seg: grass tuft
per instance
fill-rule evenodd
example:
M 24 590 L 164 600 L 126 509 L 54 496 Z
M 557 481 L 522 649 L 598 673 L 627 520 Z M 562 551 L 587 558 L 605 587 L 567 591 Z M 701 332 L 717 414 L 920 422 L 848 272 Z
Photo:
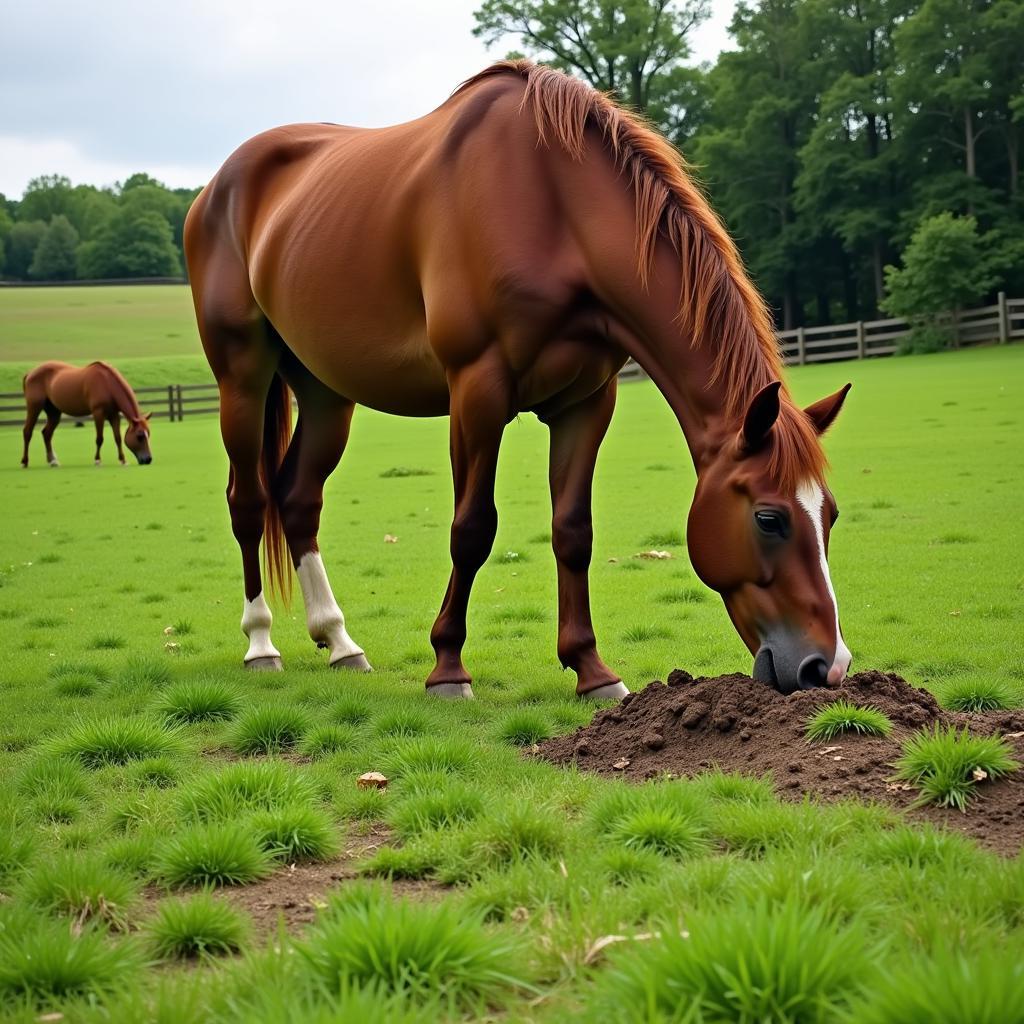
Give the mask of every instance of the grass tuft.
M 356 748 L 359 742 L 358 733 L 353 727 L 339 724 L 325 724 L 312 727 L 304 736 L 299 749 L 305 755 L 316 759 L 325 757 L 331 754 Z
M 154 870 L 157 877 L 172 887 L 239 885 L 255 881 L 269 874 L 273 866 L 273 857 L 261 847 L 253 833 L 235 821 L 187 827 L 171 838 L 157 854 Z
M 820 709 L 807 720 L 806 734 L 808 741 L 817 742 L 830 740 L 844 733 L 854 732 L 861 735 L 876 736 L 886 736 L 891 732 L 892 724 L 889 718 L 878 709 L 868 706 L 858 706 L 844 700 L 837 700 Z
M 183 744 L 177 733 L 163 729 L 149 720 L 137 718 L 105 717 L 78 721 L 70 726 L 62 738 L 52 742 L 49 749 L 56 754 L 74 758 L 88 768 L 97 769 L 110 764 L 124 764 L 161 755 L 174 755 L 182 752 Z
M 24 879 L 22 894 L 27 901 L 52 913 L 71 917 L 79 928 L 83 922 L 95 919 L 120 929 L 127 928 L 127 913 L 137 898 L 136 882 L 129 877 L 107 866 L 96 856 L 84 856 L 76 851 L 66 851 L 35 867 Z
M 432 829 L 448 828 L 464 824 L 477 818 L 483 812 L 483 800 L 480 793 L 457 778 L 445 777 L 437 785 L 415 791 L 396 806 L 389 820 L 401 836 L 407 838 Z
M 628 847 L 651 850 L 671 857 L 688 857 L 698 855 L 708 850 L 710 845 L 706 830 L 700 823 L 668 807 L 643 807 L 619 819 L 610 830 L 610 837 Z
M 616 1022 L 637 1021 L 637 1008 L 644 1007 L 643 1020 L 674 1021 L 728 1021 L 737 1024 L 759 1024 L 764 1021 L 809 1022 L 831 1020 L 856 989 L 869 964 L 864 937 L 855 927 L 840 927 L 823 911 L 791 898 L 776 906 L 765 902 L 688 914 L 685 929 L 665 925 L 656 939 L 641 943 L 625 943 L 613 953 L 597 997 L 600 1006 L 584 1016 Z
M 973 713 L 992 710 L 1000 710 L 1014 707 L 1019 704 L 1019 697 L 1015 689 L 1002 680 L 990 679 L 982 680 L 954 678 L 937 686 L 937 694 L 940 704 L 945 708 L 952 711 Z
M 474 744 L 456 737 L 441 737 L 423 736 L 405 740 L 386 753 L 383 758 L 384 773 L 396 779 L 414 772 L 442 772 L 448 774 L 466 774 L 476 768 L 479 762 L 479 750 Z
M 180 683 L 165 691 L 161 696 L 157 705 L 165 720 L 173 724 L 233 719 L 241 705 L 241 698 L 233 688 L 212 680 L 197 680 Z
M 920 789 L 917 805 L 933 803 L 963 811 L 975 793 L 979 782 L 998 779 L 1019 768 L 1006 741 L 996 736 L 981 737 L 971 735 L 966 727 L 960 731 L 953 727 L 943 728 L 936 726 L 933 731 L 921 731 L 904 742 L 902 755 L 896 762 L 896 778 L 909 782 Z
M 253 816 L 251 824 L 259 845 L 276 860 L 289 864 L 302 861 L 315 862 L 328 860 L 338 852 L 340 846 L 337 828 L 329 816 L 320 809 L 301 804 L 287 806 L 258 812 Z
M 181 960 L 228 955 L 242 950 L 249 933 L 249 922 L 246 916 L 223 899 L 219 899 L 205 891 L 185 898 L 167 900 L 162 902 L 157 912 L 145 925 L 144 934 L 146 945 L 153 955 L 162 960 Z
M 376 988 L 384 992 L 404 994 L 416 1000 L 438 998 L 469 1010 L 482 1009 L 503 994 L 527 987 L 522 947 L 515 938 L 485 929 L 480 918 L 452 904 L 426 905 L 393 900 L 383 889 L 358 890 L 329 907 L 308 939 L 295 949 L 303 969 L 317 982 L 338 993 L 348 985 Z
M 551 736 L 553 732 L 551 725 L 547 718 L 541 711 L 531 708 L 525 708 L 514 711 L 506 716 L 499 724 L 496 735 L 504 743 L 515 746 L 530 746 Z
M 217 773 L 198 777 L 181 792 L 181 803 L 185 815 L 195 820 L 206 822 L 230 819 L 249 812 L 276 809 L 296 803 L 310 803 L 314 796 L 313 787 L 306 777 L 282 763 L 273 761 L 251 761 L 232 764 Z
M 25 1000 L 35 1006 L 74 996 L 98 995 L 115 987 L 140 964 L 133 948 L 125 943 L 112 944 L 103 931 L 90 927 L 74 932 L 64 923 L 23 911 L 18 913 L 8 909 L 0 920 L 0 1000 Z
M 295 747 L 301 740 L 309 724 L 306 714 L 300 708 L 275 704 L 265 704 L 251 708 L 239 717 L 232 732 L 231 745 L 240 754 L 271 754 Z

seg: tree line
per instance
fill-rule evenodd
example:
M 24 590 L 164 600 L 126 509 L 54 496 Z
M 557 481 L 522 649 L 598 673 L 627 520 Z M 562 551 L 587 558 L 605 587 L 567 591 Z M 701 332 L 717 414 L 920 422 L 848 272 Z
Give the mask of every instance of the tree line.
M 20 201 L 8 200 L 0 193 L 0 275 L 7 279 L 56 281 L 95 279 L 180 276 L 183 272 L 182 232 L 185 216 L 199 189 L 170 189 L 146 174 L 139 173 L 112 187 L 73 185 L 66 176 L 49 175 L 31 179 Z
M 1019 186 L 1020 135 L 1024 126 L 1024 0 L 750 0 L 737 4 L 730 28 L 733 46 L 714 63 L 695 67 L 690 59 L 693 31 L 710 15 L 710 0 L 483 0 L 476 12 L 476 34 L 497 47 L 515 40 L 523 53 L 579 76 L 649 119 L 681 149 L 737 241 L 746 262 L 783 328 L 919 312 L 923 290 L 952 309 L 984 298 L 999 288 L 1024 296 L 1024 201 Z M 143 173 L 111 189 L 77 185 L 60 176 L 36 178 L 19 201 L 0 200 L 0 271 L 10 279 L 61 279 L 174 275 L 182 272 L 181 226 L 196 190 L 168 189 Z

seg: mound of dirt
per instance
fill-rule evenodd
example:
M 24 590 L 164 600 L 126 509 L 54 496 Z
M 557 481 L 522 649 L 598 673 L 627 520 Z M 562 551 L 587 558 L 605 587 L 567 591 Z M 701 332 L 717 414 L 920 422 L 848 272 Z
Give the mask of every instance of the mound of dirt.
M 962 714 L 943 711 L 930 693 L 909 684 L 899 676 L 870 670 L 852 675 L 839 688 L 804 690 L 785 696 L 765 684 L 740 674 L 697 679 L 679 668 L 669 674 L 667 684 L 657 680 L 615 706 L 597 713 L 589 726 L 539 744 L 538 755 L 559 764 L 575 761 L 581 769 L 638 780 L 692 776 L 712 768 L 755 775 L 770 773 L 780 794 L 798 800 L 806 795 L 830 801 L 853 797 L 892 804 L 912 816 L 965 832 L 999 853 L 1014 855 L 1024 846 L 1024 769 L 998 782 L 982 784 L 966 812 L 933 807 L 912 809 L 917 792 L 892 780 L 893 765 L 908 734 L 933 724 L 967 726 L 976 733 L 1006 735 L 1019 761 L 1024 762 L 1024 711 L 1005 711 Z M 822 705 L 840 699 L 880 709 L 893 721 L 892 734 L 882 738 L 844 734 L 831 741 L 811 744 L 803 735 L 807 719 Z

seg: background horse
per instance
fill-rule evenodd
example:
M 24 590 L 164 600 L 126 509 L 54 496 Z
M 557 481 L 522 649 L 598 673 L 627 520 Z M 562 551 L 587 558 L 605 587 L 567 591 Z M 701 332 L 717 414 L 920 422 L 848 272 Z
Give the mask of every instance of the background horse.
M 149 444 L 149 416 L 142 413 L 132 389 L 115 368 L 103 362 L 92 362 L 81 369 L 61 362 L 46 362 L 31 371 L 22 379 L 27 408 L 26 422 L 23 430 L 24 444 L 22 466 L 27 468 L 29 461 L 29 445 L 35 424 L 41 412 L 46 411 L 47 422 L 42 430 L 48 465 L 55 467 L 60 465 L 52 448 L 52 438 L 63 414 L 79 417 L 91 415 L 96 425 L 96 443 L 95 464 L 99 466 L 105 421 L 110 424 L 121 464 L 126 462 L 122 447 L 120 416 L 124 415 L 128 423 L 124 442 L 140 463 L 147 466 L 152 460 Z
M 836 506 L 823 480 L 825 461 L 818 438 L 838 413 L 847 389 L 802 411 L 784 388 L 772 324 L 726 233 L 690 179 L 679 154 L 645 124 L 578 80 L 523 61 L 498 63 L 463 85 L 442 107 L 417 121 L 376 131 L 321 124 L 287 126 L 256 137 L 237 150 L 193 204 L 186 222 L 185 245 L 200 335 L 220 390 L 221 431 L 230 462 L 228 505 L 243 561 L 248 667 L 280 668 L 258 561 L 264 531 L 270 583 L 285 579 L 284 542 L 300 580 L 311 638 L 330 649 L 330 665 L 369 669 L 332 593 L 316 542 L 325 480 L 342 457 L 355 404 L 410 417 L 448 414 L 455 497 L 449 585 L 430 636 L 437 662 L 425 683 L 433 695 L 471 696 L 470 679 L 461 658 L 470 588 L 496 536 L 494 485 L 499 446 L 507 422 L 530 410 L 549 426 L 552 541 L 558 572 L 558 657 L 577 673 L 578 695 L 619 697 L 628 691 L 598 654 L 589 605 L 588 572 L 592 549 L 591 490 L 596 457 L 614 408 L 617 372 L 630 355 L 646 370 L 673 409 L 686 438 L 699 478 L 688 524 L 688 551 L 699 578 L 722 594 L 733 623 L 755 657 L 755 674 L 785 690 L 842 679 L 850 663 L 825 558 Z M 289 434 L 289 386 L 298 398 L 299 418 L 293 438 Z

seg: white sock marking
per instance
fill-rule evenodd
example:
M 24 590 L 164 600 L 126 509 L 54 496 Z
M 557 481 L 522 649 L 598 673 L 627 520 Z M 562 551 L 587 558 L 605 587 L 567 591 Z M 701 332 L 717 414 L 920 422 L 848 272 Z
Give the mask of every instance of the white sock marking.
M 330 586 L 320 553 L 315 551 L 302 555 L 297 570 L 307 614 L 307 624 L 310 635 L 315 642 L 326 644 L 330 651 L 330 663 L 355 655 L 364 653 L 347 632 L 343 613 L 336 601 Z
M 280 657 L 280 653 L 271 641 L 270 633 L 272 622 L 272 613 L 261 591 L 253 601 L 245 600 L 241 625 L 242 632 L 249 638 L 249 649 L 243 661 L 248 662 L 258 658 L 273 657 Z
M 840 682 L 852 662 L 852 656 L 844 642 L 840 631 L 838 606 L 831 580 L 825 552 L 822 520 L 824 495 L 821 486 L 815 481 L 804 481 L 798 488 L 795 497 L 807 514 L 814 529 L 818 547 L 820 564 L 825 584 L 834 608 L 836 637 L 836 650 L 828 675 L 829 682 L 834 683 Z

